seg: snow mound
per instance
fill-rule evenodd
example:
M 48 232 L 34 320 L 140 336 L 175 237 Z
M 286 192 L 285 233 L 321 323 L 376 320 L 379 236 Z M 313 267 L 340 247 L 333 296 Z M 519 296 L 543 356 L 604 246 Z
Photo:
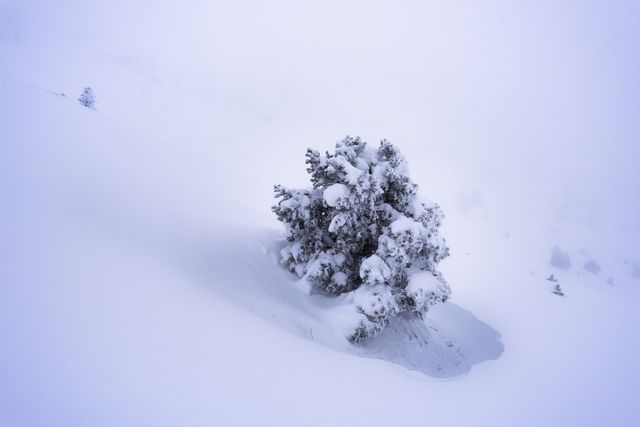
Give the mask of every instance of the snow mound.
M 407 368 L 420 371 L 432 377 L 453 377 L 465 372 L 469 369 L 466 363 L 460 347 L 452 340 L 441 334 L 435 326 L 412 314 L 408 315 L 403 314 L 392 319 L 391 323 L 381 332 L 364 343 L 361 351 L 362 355 L 390 361 L 401 365 Z
M 285 242 L 281 241 L 276 230 L 221 224 L 213 229 L 188 231 L 187 227 L 171 232 L 150 227 L 143 231 L 146 239 L 129 244 L 142 245 L 141 249 L 178 275 L 189 278 L 192 287 L 207 292 L 217 300 L 221 298 L 252 315 L 260 318 L 295 336 L 344 353 L 389 361 L 436 378 L 451 377 L 466 373 L 477 363 L 498 358 L 502 352 L 500 336 L 495 330 L 477 319 L 470 313 L 450 303 L 432 309 L 424 320 L 411 316 L 397 316 L 386 330 L 361 345 L 353 345 L 345 337 L 361 319 L 362 314 L 355 310 L 351 294 L 332 297 L 309 293 L 309 287 L 294 274 L 288 272 L 279 265 L 278 255 Z M 438 285 L 437 280 L 430 273 L 412 276 L 411 287 L 427 292 Z M 109 233 L 118 234 L 118 229 L 112 229 Z M 232 286 L 228 279 L 233 277 Z
M 382 333 L 365 341 L 363 345 L 352 345 L 345 337 L 361 319 L 362 314 L 355 312 L 351 294 L 332 297 L 317 294 L 309 295 L 307 284 L 278 265 L 278 254 L 285 242 L 278 240 L 276 231 L 265 229 L 244 230 L 227 227 L 225 243 L 212 242 L 211 251 L 204 251 L 200 257 L 193 253 L 192 259 L 201 259 L 200 279 L 203 285 L 209 287 L 236 270 L 234 288 L 216 286 L 211 288 L 226 298 L 297 336 L 348 353 L 392 362 L 433 377 L 441 378 L 458 376 L 468 372 L 473 365 L 500 357 L 503 347 L 499 333 L 464 309 L 450 303 L 434 307 L 423 320 L 415 316 L 397 316 Z M 437 290 L 442 283 L 429 272 L 413 274 L 409 284 L 412 290 L 426 295 Z M 237 263 L 239 259 L 249 263 L 242 268 Z M 218 250 L 216 246 L 224 247 L 224 251 Z
M 479 320 L 469 312 L 453 304 L 446 303 L 433 308 L 433 314 L 427 316 L 424 320 L 414 315 L 403 315 L 395 317 L 386 329 L 364 343 L 360 352 L 362 356 L 377 358 L 397 363 L 409 369 L 416 370 L 432 377 L 441 378 L 453 377 L 466 374 L 474 364 L 499 358 L 504 350 L 499 333 L 485 323 Z

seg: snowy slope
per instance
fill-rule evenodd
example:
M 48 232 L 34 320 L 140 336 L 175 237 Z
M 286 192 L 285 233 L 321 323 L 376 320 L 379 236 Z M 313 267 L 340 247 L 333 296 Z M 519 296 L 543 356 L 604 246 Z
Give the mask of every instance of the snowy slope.
M 638 58 L 609 51 L 595 69 L 579 35 L 590 34 L 594 50 L 626 37 L 633 22 L 612 8 L 607 15 L 587 10 L 567 37 L 558 37 L 572 9 L 535 9 L 527 22 L 516 9 L 505 9 L 494 29 L 483 18 L 501 16 L 496 10 L 441 10 L 410 4 L 392 10 L 373 4 L 360 20 L 359 7 L 304 9 L 294 4 L 227 6 L 203 2 L 158 5 L 145 2 L 89 5 L 65 1 L 3 5 L 0 38 L 0 237 L 0 425 L 386 425 L 403 423 L 441 425 L 632 425 L 640 423 L 636 397 L 640 391 L 639 348 L 640 282 L 631 265 L 639 261 L 637 172 L 637 125 L 628 118 L 637 106 L 637 90 L 626 71 Z M 326 149 L 346 132 L 360 133 L 371 142 L 386 136 L 404 152 L 423 194 L 441 203 L 447 216 L 443 230 L 453 252 L 441 267 L 454 292 L 451 303 L 433 311 L 428 324 L 437 330 L 424 352 L 420 343 L 398 338 L 406 324 L 397 324 L 363 348 L 352 348 L 335 329 L 340 304 L 308 296 L 277 263 L 277 224 L 269 211 L 272 183 L 306 185 L 303 156 L 306 145 Z M 572 268 L 561 271 L 548 263 L 555 245 L 571 254 Z M 99 103 L 94 113 L 75 101 L 84 85 L 92 85 Z M 326 36 L 320 21 L 337 30 L 355 19 L 355 25 L 340 37 Z M 506 37 L 513 29 L 534 58 L 528 58 Z M 618 23 L 618 32 L 593 33 L 594 22 Z M 557 276 L 566 297 L 551 294 L 547 275 Z M 534 85 L 536 72 L 525 72 L 538 60 L 547 79 Z M 539 40 L 531 28 L 544 21 L 552 35 Z M 581 267 L 593 257 L 603 269 L 592 275 Z M 404 72 L 377 59 L 382 55 L 402 65 Z M 332 64 L 350 63 L 346 78 Z M 441 48 L 430 36 L 445 37 L 449 49 Z M 391 23 L 382 34 L 372 30 L 376 23 Z M 470 35 L 456 31 L 464 23 L 472 26 Z M 628 81 L 623 97 L 616 84 Z M 582 90 L 596 82 L 600 92 Z M 592 70 L 569 79 L 579 68 Z

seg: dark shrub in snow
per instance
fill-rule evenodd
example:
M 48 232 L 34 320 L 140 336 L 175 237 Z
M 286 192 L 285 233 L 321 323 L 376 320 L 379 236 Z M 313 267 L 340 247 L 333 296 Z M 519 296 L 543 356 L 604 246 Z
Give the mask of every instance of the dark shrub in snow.
M 95 109 L 95 104 L 96 102 L 95 97 L 91 88 L 92 87 L 85 87 L 78 100 L 80 104 L 88 108 L 96 110 Z
M 565 295 L 561 289 L 559 284 L 557 283 L 553 286 L 552 293 L 559 296 L 565 296 Z
M 284 234 L 289 243 L 281 252 L 283 265 L 309 282 L 314 290 L 331 295 L 348 293 L 361 319 L 348 338 L 355 343 L 378 332 L 387 325 L 392 317 L 402 313 L 415 313 L 420 316 L 431 306 L 448 298 L 451 290 L 436 269 L 437 263 L 448 255 L 448 249 L 438 230 L 443 216 L 438 204 L 421 202 L 417 197 L 417 186 L 409 178 L 406 160 L 393 145 L 383 139 L 377 148 L 369 147 L 359 138 L 347 137 L 336 144 L 335 154 L 323 154 L 311 149 L 307 149 L 306 160 L 313 187 L 299 190 L 275 185 L 275 194 L 279 201 L 272 209 L 285 227 Z
M 546 280 L 552 283 L 552 287 L 551 291 L 555 294 L 560 296 L 564 296 L 564 294 L 560 287 L 560 286 L 556 277 L 552 274 L 546 279 Z

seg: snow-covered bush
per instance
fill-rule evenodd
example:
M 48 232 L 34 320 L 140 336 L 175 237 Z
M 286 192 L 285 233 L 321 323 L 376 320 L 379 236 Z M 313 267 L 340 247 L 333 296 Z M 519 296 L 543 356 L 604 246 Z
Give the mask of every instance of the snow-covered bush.
M 546 280 L 550 282 L 551 282 L 552 285 L 551 292 L 556 295 L 561 296 L 565 296 L 565 295 L 559 285 L 558 280 L 552 273 Z
M 95 105 L 96 101 L 91 87 L 85 87 L 78 100 L 80 104 L 88 108 L 95 110 Z
M 448 300 L 450 289 L 436 268 L 439 261 L 448 256 L 448 249 L 438 230 L 443 216 L 438 204 L 421 202 L 417 197 L 417 186 L 409 178 L 406 160 L 395 147 L 384 139 L 377 148 L 370 147 L 359 138 L 347 137 L 336 144 L 335 154 L 323 154 L 311 149 L 307 149 L 306 160 L 313 188 L 293 189 L 277 185 L 274 193 L 280 200 L 272 209 L 285 227 L 284 234 L 289 243 L 281 252 L 283 265 L 307 280 L 315 291 L 331 295 L 349 293 L 361 320 L 349 336 L 350 341 L 357 342 L 383 329 L 392 317 L 402 313 L 415 313 L 420 316 L 436 303 Z

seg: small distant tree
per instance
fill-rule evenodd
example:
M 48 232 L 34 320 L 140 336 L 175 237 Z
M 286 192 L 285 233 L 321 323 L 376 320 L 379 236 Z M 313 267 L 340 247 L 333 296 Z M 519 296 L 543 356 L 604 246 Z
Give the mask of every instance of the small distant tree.
M 560 287 L 560 286 L 557 282 L 553 287 L 552 293 L 559 296 L 565 296 L 565 295 Z
M 88 108 L 95 110 L 95 105 L 96 101 L 91 87 L 85 87 L 78 100 L 80 104 Z
M 382 330 L 393 316 L 409 312 L 421 316 L 434 304 L 446 301 L 450 294 L 450 289 L 436 268 L 438 263 L 448 255 L 448 249 L 438 230 L 444 214 L 438 205 L 421 201 L 417 198 L 417 185 L 410 180 L 406 161 L 397 148 L 384 139 L 377 148 L 367 146 L 361 139 L 348 136 L 336 144 L 335 152 L 322 154 L 309 148 L 305 157 L 313 188 L 295 189 L 275 185 L 275 196 L 280 199 L 272 209 L 285 227 L 284 234 L 289 244 L 281 251 L 283 265 L 309 282 L 316 291 L 329 295 L 350 294 L 361 321 L 348 337 L 353 342 L 358 342 Z
M 552 293 L 559 296 L 565 296 L 560 286 L 556 277 L 552 274 L 546 280 L 552 283 Z

